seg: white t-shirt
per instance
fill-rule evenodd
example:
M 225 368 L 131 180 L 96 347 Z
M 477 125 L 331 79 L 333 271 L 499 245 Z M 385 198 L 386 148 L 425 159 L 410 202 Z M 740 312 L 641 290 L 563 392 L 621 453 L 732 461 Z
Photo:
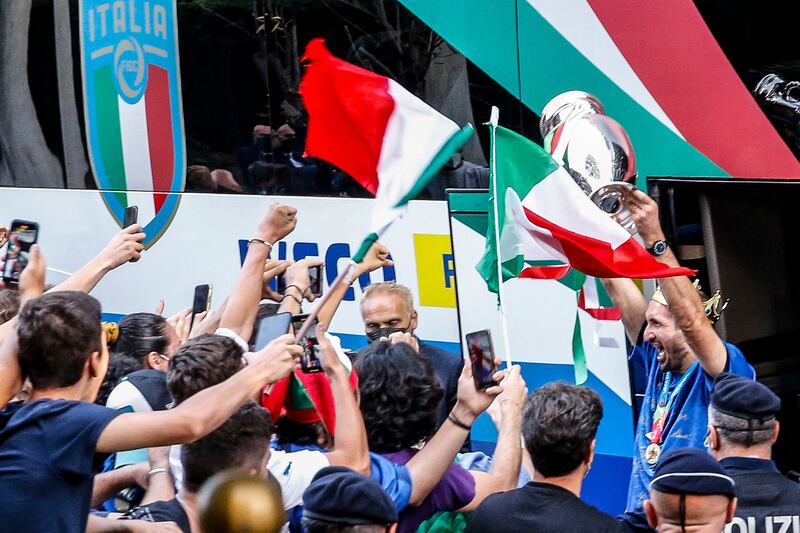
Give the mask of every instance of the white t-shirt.
M 322 469 L 331 465 L 325 453 L 311 450 L 305 450 L 294 452 L 288 452 L 272 449 L 267 466 L 269 473 L 277 480 L 281 487 L 284 506 L 286 510 L 302 504 L 302 496 L 311 483 L 313 478 Z
M 294 452 L 288 452 L 272 449 L 266 470 L 277 480 L 281 488 L 284 507 L 287 510 L 301 504 L 303 494 L 318 471 L 330 465 L 326 454 L 318 451 L 306 450 Z M 171 446 L 169 457 L 170 468 L 173 476 L 176 491 L 181 491 L 183 484 L 183 467 L 181 461 L 181 445 Z

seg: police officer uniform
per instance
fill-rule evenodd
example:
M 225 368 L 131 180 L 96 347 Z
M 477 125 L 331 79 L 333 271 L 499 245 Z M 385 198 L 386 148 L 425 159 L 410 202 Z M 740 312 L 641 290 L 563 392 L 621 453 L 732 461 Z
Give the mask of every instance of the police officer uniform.
M 728 457 L 719 460 L 727 474 L 735 480 L 735 490 L 738 501 L 734 520 L 726 526 L 726 533 L 762 533 L 771 532 L 800 533 L 800 485 L 781 474 L 773 461 L 752 457 Z M 765 386 L 757 382 L 728 374 L 720 374 L 715 381 L 711 402 L 715 409 L 725 414 L 744 420 L 765 422 L 775 418 L 781 407 L 780 399 Z

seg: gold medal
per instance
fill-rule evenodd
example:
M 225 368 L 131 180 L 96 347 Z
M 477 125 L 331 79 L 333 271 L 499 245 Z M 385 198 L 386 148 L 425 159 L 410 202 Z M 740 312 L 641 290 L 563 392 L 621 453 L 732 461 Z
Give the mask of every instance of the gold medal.
M 655 465 L 660 456 L 661 450 L 660 444 L 652 443 L 646 448 L 645 455 L 645 459 L 647 463 L 651 465 Z

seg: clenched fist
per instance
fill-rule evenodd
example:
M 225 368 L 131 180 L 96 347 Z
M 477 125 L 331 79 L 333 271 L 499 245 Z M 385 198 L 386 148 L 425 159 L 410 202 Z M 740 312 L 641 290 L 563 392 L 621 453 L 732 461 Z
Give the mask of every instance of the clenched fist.
M 297 212 L 296 208 L 286 205 L 278 203 L 273 203 L 261 221 L 258 228 L 258 238 L 267 242 L 273 244 L 285 237 L 293 231 L 297 222 L 296 216 Z

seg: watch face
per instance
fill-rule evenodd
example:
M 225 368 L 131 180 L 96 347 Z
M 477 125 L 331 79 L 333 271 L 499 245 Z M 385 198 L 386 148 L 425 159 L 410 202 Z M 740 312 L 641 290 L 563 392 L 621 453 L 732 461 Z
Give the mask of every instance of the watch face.
M 651 251 L 652 250 L 653 255 L 661 255 L 666 251 L 667 247 L 667 245 L 665 241 L 658 241 L 653 244 Z

